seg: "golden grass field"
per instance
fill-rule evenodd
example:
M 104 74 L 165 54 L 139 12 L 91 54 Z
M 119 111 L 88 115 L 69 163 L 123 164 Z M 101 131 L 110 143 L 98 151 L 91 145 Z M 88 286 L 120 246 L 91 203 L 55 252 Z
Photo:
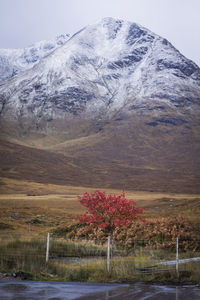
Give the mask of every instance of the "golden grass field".
M 44 233 L 58 226 L 71 223 L 75 215 L 82 213 L 85 209 L 78 203 L 77 196 L 87 192 L 91 192 L 97 189 L 93 188 L 66 186 L 62 186 L 50 184 L 41 184 L 33 182 L 1 178 L 0 211 L 0 223 L 8 224 L 13 226 L 13 232 L 22 233 L 28 233 L 29 227 L 28 223 L 32 223 L 31 228 L 32 233 Z M 185 216 L 193 220 L 198 220 L 200 211 L 200 195 L 196 194 L 185 194 L 132 191 L 128 190 L 126 193 L 127 199 L 133 199 L 139 207 L 145 207 L 145 212 L 144 214 L 146 218 L 155 218 L 161 216 Z M 114 189 L 99 189 L 109 194 L 119 194 L 123 191 Z M 36 224 L 34 222 L 35 218 L 41 221 Z

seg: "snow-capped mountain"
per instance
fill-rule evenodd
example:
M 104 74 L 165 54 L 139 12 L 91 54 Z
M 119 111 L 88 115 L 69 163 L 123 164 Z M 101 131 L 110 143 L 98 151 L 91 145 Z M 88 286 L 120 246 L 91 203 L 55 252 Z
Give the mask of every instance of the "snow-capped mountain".
M 0 159 L 0 176 L 47 183 L 82 185 L 100 187 L 130 188 L 134 189 L 181 192 L 199 192 L 200 168 L 200 124 L 199 120 L 200 98 L 200 69 L 195 63 L 185 57 L 166 40 L 138 24 L 110 18 L 105 18 L 99 22 L 85 27 L 47 55 L 39 55 L 39 61 L 28 64 L 30 68 L 4 82 L 0 88 L 0 109 L 1 139 L 2 143 Z M 26 60 L 23 52 L 22 61 Z
M 184 110 L 200 104 L 200 70 L 197 65 L 183 56 L 165 39 L 134 23 L 108 18 L 85 28 L 78 32 L 54 51 L 42 59 L 35 65 L 21 75 L 16 76 L 0 88 L 1 105 L 0 110 L 3 117 L 9 116 L 16 119 L 21 116 L 33 119 L 38 123 L 43 120 L 65 119 L 75 115 L 81 115 L 87 118 L 92 115 L 101 118 L 102 115 L 110 117 L 120 110 L 126 111 L 128 113 L 136 111 L 142 113 L 151 111 L 157 115 L 168 109 L 175 110 L 178 106 L 180 114 Z M 34 64 L 37 57 L 44 56 L 45 50 L 51 48 L 51 44 L 46 43 L 41 47 L 29 48 L 27 56 L 23 50 L 20 66 Z M 34 49 L 42 48 L 42 55 L 37 55 L 40 50 L 34 55 Z
M 57 48 L 61 46 L 69 39 L 69 34 L 58 36 L 55 40 L 45 41 L 41 41 L 23 49 L 0 49 L 0 86 L 7 80 L 13 77 L 13 76 L 21 74 L 22 72 L 31 68 L 39 61 Z

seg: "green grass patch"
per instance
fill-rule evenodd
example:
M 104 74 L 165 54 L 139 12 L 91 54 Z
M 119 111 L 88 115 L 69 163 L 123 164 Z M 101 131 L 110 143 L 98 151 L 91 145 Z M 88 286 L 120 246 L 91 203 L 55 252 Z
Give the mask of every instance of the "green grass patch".
M 142 280 L 153 281 L 151 280 L 162 281 L 191 280 L 200 283 L 200 262 L 192 262 L 179 265 L 179 274 L 176 273 L 175 267 L 158 265 L 158 261 L 175 260 L 175 253 L 163 250 L 147 249 L 133 249 L 132 252 L 120 249 L 116 249 L 116 256 L 111 260 L 110 273 L 107 272 L 106 261 L 106 246 L 96 245 L 90 242 L 78 242 L 52 238 L 50 240 L 50 257 L 47 264 L 45 260 L 46 248 L 46 239 L 30 238 L 24 239 L 18 239 L 10 238 L 9 240 L 1 239 L 0 248 L 0 272 L 7 273 L 11 273 L 24 272 L 32 275 L 33 279 L 38 280 L 73 281 L 96 282 L 133 282 L 137 280 Z M 77 261 L 71 263 L 67 263 L 59 259 L 64 257 L 78 257 Z M 192 256 L 200 256 L 200 253 L 196 253 L 190 252 L 187 257 Z M 180 253 L 180 258 L 183 258 L 187 253 Z M 85 261 L 81 260 L 85 257 Z

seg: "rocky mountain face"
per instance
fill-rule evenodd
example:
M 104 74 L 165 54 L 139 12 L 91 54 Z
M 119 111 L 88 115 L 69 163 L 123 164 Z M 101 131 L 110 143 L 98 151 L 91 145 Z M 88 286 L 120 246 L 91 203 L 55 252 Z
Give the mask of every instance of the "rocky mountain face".
M 69 179 L 70 170 L 69 166 L 62 170 L 63 177 L 67 174 L 68 182 L 75 185 L 80 184 L 99 186 L 178 191 L 200 191 L 197 183 L 200 179 L 199 168 L 200 160 L 198 155 L 200 148 L 199 128 L 200 88 L 200 69 L 195 63 L 186 58 L 165 39 L 136 24 L 110 18 L 106 18 L 99 22 L 84 28 L 46 56 L 41 56 L 33 67 L 7 80 L 0 88 L 0 95 L 1 135 L 3 140 L 38 148 L 57 153 L 58 157 L 63 155 L 73 162 L 73 176 Z M 24 173 L 16 168 L 19 177 Z M 6 176 L 16 176 L 8 172 Z M 56 176 L 62 181 L 60 173 Z
M 69 39 L 69 34 L 58 36 L 55 40 L 45 41 L 41 41 L 23 49 L 0 49 L 0 85 L 3 85 L 6 81 L 15 76 L 21 74 L 25 71 L 32 68 L 36 63 L 56 49 L 61 46 Z

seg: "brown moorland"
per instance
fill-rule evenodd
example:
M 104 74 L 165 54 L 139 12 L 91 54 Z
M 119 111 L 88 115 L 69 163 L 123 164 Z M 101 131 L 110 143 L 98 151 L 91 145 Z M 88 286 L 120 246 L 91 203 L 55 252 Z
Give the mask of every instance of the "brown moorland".
M 129 118 L 118 120 L 116 115 L 114 119 L 107 121 L 103 120 L 101 124 L 94 120 L 79 127 L 79 131 L 70 136 L 65 137 L 65 129 L 59 131 L 45 130 L 42 135 L 40 131 L 33 133 L 18 133 L 15 137 L 10 135 L 2 136 L 0 143 L 0 176 L 6 178 L 31 181 L 40 183 L 89 187 L 114 188 L 120 189 L 163 192 L 190 193 L 194 194 L 200 192 L 200 175 L 199 171 L 200 159 L 199 153 L 200 145 L 198 120 L 190 120 L 190 124 L 174 125 L 167 123 L 161 123 L 157 126 L 148 125 L 151 120 L 146 116 L 139 117 L 135 115 Z
M 77 199 L 77 195 L 81 195 L 86 191 L 91 192 L 95 190 L 95 188 L 91 188 L 68 186 L 64 186 L 49 184 L 44 184 L 27 181 L 23 181 L 12 179 L 1 178 L 0 213 L 0 223 L 9 225 L 13 228 L 15 233 L 28 232 L 30 223 L 31 225 L 32 233 L 45 233 L 48 231 L 59 226 L 65 226 L 69 224 L 73 221 L 74 216 L 84 211 L 84 207 L 81 207 Z M 193 222 L 198 222 L 200 210 L 200 195 L 196 194 L 191 195 L 189 194 L 163 193 L 154 192 L 128 191 L 126 193 L 128 199 L 134 199 L 137 205 L 138 206 L 146 208 L 144 215 L 147 219 L 157 218 L 162 216 L 165 217 L 172 216 L 170 217 L 183 216 L 188 218 Z M 107 193 L 121 194 L 121 190 L 111 189 L 101 189 Z

